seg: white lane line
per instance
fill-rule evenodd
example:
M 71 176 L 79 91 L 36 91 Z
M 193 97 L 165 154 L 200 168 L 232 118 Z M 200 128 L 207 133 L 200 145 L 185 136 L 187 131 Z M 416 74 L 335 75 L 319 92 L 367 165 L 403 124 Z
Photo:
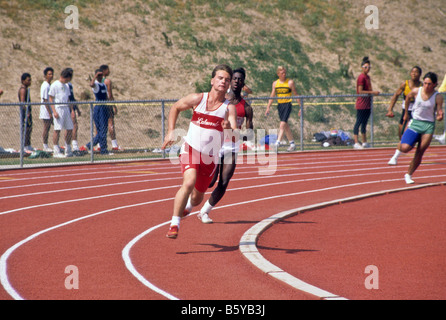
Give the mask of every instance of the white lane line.
M 111 194 L 108 194 L 90 197 L 73 199 L 55 202 L 51 203 L 47 203 L 18 208 L 0 212 L 0 216 L 20 211 L 33 209 L 43 207 L 58 205 L 80 201 L 85 201 L 103 198 L 126 195 L 131 194 L 144 192 L 155 191 L 172 188 L 180 187 L 180 185 L 174 185 L 162 187 L 145 189 Z M 393 174 L 398 173 L 393 170 L 392 172 L 384 173 L 373 172 L 371 173 L 346 175 L 322 177 L 323 178 L 313 178 L 296 180 L 260 185 L 255 185 L 244 187 L 245 189 L 252 188 L 267 187 L 273 184 L 298 183 L 316 180 L 320 180 L 341 179 L 345 177 L 351 177 L 372 175 Z M 263 176 L 234 179 L 230 181 L 252 180 L 256 179 L 271 178 L 271 179 L 275 178 L 295 176 L 313 174 L 315 173 L 296 173 L 294 174 L 275 175 L 267 176 Z M 374 168 L 351 169 L 323 172 L 322 173 L 332 174 L 338 172 L 347 172 L 377 170 L 385 170 L 390 168 L 384 167 L 378 167 Z M 433 168 L 431 169 L 424 169 L 423 171 L 438 171 L 438 168 Z M 237 189 L 231 188 L 226 191 L 239 190 Z M 403 171 L 399 172 L 399 173 L 403 174 Z
M 119 185 L 136 183 L 149 182 L 163 181 L 170 180 L 180 180 L 182 179 L 179 175 L 178 177 L 141 180 L 136 180 L 106 184 L 81 187 L 76 187 L 65 189 L 48 190 L 46 191 L 30 193 L 25 194 L 25 193 L 0 197 L 0 200 L 5 199 L 37 195 L 79 190 L 85 189 L 98 188 Z M 239 181 L 257 179 L 268 179 L 303 175 L 322 174 L 326 174 L 328 173 L 333 174 L 343 172 L 348 172 L 374 170 L 378 170 L 395 169 L 387 167 L 377 167 L 373 168 L 367 167 L 369 168 L 339 170 L 323 171 L 302 172 L 296 173 L 259 176 L 258 177 L 238 178 L 234 178 L 230 181 Z M 237 176 L 241 174 L 250 174 L 258 172 L 256 169 L 255 171 L 239 172 Z M 310 168 L 301 168 L 298 170 L 313 169 L 318 169 L 321 167 L 314 167 Z M 296 169 L 280 169 L 276 171 L 285 171 L 294 170 Z M 63 181 L 64 184 L 68 183 L 78 182 L 76 181 Z M 83 181 L 95 181 L 99 179 L 89 179 Z M 45 184 L 37 184 L 33 186 L 41 186 Z M 370 163 L 371 166 L 377 163 Z M 332 169 L 337 166 L 331 166 Z M 135 176 L 126 176 L 129 177 L 137 177 Z M 55 183 L 50 183 L 48 183 L 52 185 Z M 343 167 L 345 165 L 340 165 Z
M 45 233 L 76 222 L 107 213 L 123 209 L 173 200 L 175 198 L 166 198 L 168 199 L 163 199 L 109 209 L 74 219 L 40 231 L 35 233 L 6 250 L 4 254 L 0 258 L 0 282 L 10 296 L 18 300 L 22 300 L 23 298 L 13 287 L 9 280 L 7 272 L 7 260 L 15 250 L 30 241 Z M 166 298 L 175 300 L 177 298 L 161 289 L 157 287 L 140 274 L 137 271 L 131 261 L 130 254 L 131 248 L 142 238 L 160 227 L 170 223 L 169 220 L 148 229 L 135 238 L 124 247 L 122 254 L 126 266 L 131 273 L 144 285 L 150 289 L 165 296 Z M 402 179 L 393 179 L 389 180 L 381 180 L 350 184 L 345 185 L 306 191 L 288 194 L 284 194 L 258 199 L 245 201 L 237 203 L 216 207 L 214 210 L 240 205 L 286 197 L 310 193 L 323 192 L 329 190 L 337 189 L 361 185 L 394 181 L 399 181 Z M 193 213 L 194 214 L 198 214 L 198 211 Z M 69 201 L 74 202 L 75 200 Z M 426 178 L 430 177 L 422 177 Z
M 261 235 L 274 224 L 278 222 L 296 215 L 300 213 L 310 211 L 324 207 L 330 206 L 352 201 L 357 201 L 363 199 L 377 196 L 387 194 L 418 189 L 422 188 L 445 185 L 446 182 L 441 182 L 437 183 L 433 183 L 416 186 L 387 190 L 350 197 L 293 209 L 281 212 L 263 220 L 252 227 L 244 233 L 239 242 L 239 250 L 246 259 L 263 272 L 293 287 L 298 290 L 308 293 L 324 300 L 348 300 L 345 298 L 309 284 L 286 272 L 264 258 L 258 250 L 257 243 Z
M 167 221 L 156 226 L 150 228 L 138 235 L 125 246 L 122 252 L 122 257 L 128 270 L 144 285 L 153 290 L 153 287 L 160 291 L 165 292 L 165 291 L 157 287 L 148 280 L 141 274 L 137 270 L 130 257 L 130 252 L 133 246 L 140 240 L 152 232 L 163 226 L 168 225 L 171 221 Z M 287 194 L 284 194 L 240 202 L 219 206 L 214 208 L 213 211 L 220 209 L 236 206 L 250 204 L 257 202 L 270 200 L 287 197 L 291 197 L 299 195 L 320 192 L 325 192 L 325 191 L 362 185 L 386 182 L 399 181 L 402 179 L 392 179 L 388 180 L 382 180 L 357 183 L 312 190 L 305 191 Z M 329 299 L 345 299 L 331 294 L 327 295 L 327 291 L 323 293 Z M 279 272 L 278 277 L 284 276 L 278 268 L 275 270 Z M 199 210 L 188 215 L 191 216 L 199 213 Z M 439 177 L 437 174 L 432 177 Z M 430 177 L 422 177 L 426 179 Z M 247 244 L 252 246 L 252 243 Z M 318 293 L 322 293 L 322 290 Z M 446 175 L 442 176 L 446 177 Z
M 13 252 L 23 245 L 41 235 L 56 229 L 90 218 L 97 216 L 102 214 L 135 207 L 145 205 L 167 201 L 173 200 L 175 198 L 168 198 L 135 204 L 109 209 L 71 220 L 40 231 L 33 234 L 12 246 L 0 257 L 0 277 L 1 283 L 4 288 L 9 295 L 16 300 L 24 300 L 24 298 L 14 289 L 9 280 L 8 276 L 7 265 L 7 261 Z

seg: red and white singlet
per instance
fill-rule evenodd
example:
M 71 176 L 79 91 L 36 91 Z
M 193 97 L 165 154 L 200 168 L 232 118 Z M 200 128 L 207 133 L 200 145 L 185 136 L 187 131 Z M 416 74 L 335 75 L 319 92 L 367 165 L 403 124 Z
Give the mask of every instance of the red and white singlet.
M 219 107 L 212 111 L 209 111 L 207 107 L 208 97 L 208 93 L 203 93 L 201 101 L 194 109 L 192 118 L 185 140 L 189 146 L 203 154 L 216 157 L 223 143 L 224 132 L 222 124 L 223 120 L 227 119 L 229 101 L 225 100 Z
M 225 140 L 222 148 L 220 151 L 220 156 L 227 152 L 238 153 L 240 146 L 240 140 L 239 140 L 235 142 L 232 141 L 231 137 L 225 137 Z M 245 106 L 246 102 L 243 98 L 236 106 L 237 117 L 236 121 L 238 130 L 239 129 L 241 129 L 245 119 Z

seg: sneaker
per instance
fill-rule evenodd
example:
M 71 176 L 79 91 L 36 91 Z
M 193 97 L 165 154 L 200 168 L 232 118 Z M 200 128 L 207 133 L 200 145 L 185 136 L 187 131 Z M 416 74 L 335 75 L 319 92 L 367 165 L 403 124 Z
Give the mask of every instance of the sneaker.
M 412 180 L 412 176 L 408 174 L 405 174 L 405 178 L 406 184 L 412 184 L 416 183 Z
M 46 148 L 43 148 L 43 151 L 51 153 L 52 152 L 54 151 L 50 148 L 48 147 L 44 147 Z
M 120 146 L 116 147 L 113 147 L 112 150 L 115 151 L 124 151 L 124 149 Z
M 365 148 L 370 148 L 370 144 L 369 144 L 365 142 L 365 143 L 362 144 L 362 147 Z
M 363 149 L 363 145 L 359 143 L 355 143 L 353 147 L 355 149 Z
M 65 157 L 73 157 L 74 156 L 73 152 L 69 152 L 65 154 Z
M 172 239 L 176 239 L 178 237 L 178 233 L 179 229 L 178 226 L 174 225 L 175 226 L 170 226 L 168 233 L 167 232 L 166 237 Z
M 442 134 L 444 135 L 434 135 L 434 139 L 436 139 L 439 143 L 444 145 L 445 143 L 446 145 L 446 133 Z
M 389 160 L 388 165 L 397 165 L 397 158 L 393 157 Z
M 289 152 L 294 151 L 296 148 L 295 144 L 290 144 L 289 148 L 286 150 Z
M 25 152 L 31 152 L 35 151 L 35 147 L 34 149 L 33 147 L 29 145 L 30 146 L 25 146 L 24 149 Z
M 64 154 L 60 152 L 54 152 L 53 155 L 54 158 L 64 158 L 66 157 L 65 154 Z
M 212 224 L 213 222 L 213 221 L 209 216 L 207 213 L 199 213 L 197 216 L 198 219 L 201 220 L 202 223 L 207 224 Z

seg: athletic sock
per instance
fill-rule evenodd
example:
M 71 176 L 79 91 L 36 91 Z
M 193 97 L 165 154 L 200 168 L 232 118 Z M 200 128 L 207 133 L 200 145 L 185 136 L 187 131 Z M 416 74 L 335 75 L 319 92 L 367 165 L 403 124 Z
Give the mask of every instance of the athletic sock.
M 291 145 L 295 144 L 294 140 L 290 140 L 292 141 L 289 141 L 290 145 Z
M 175 216 L 173 216 L 171 222 L 171 226 L 178 226 L 179 229 L 181 218 L 182 217 Z
M 392 156 L 396 159 L 401 155 L 401 151 L 397 149 L 395 152 L 394 156 Z
M 200 211 L 202 213 L 204 213 L 209 214 L 212 209 L 215 207 L 211 205 L 210 206 L 209 199 L 208 202 L 207 200 Z
M 118 148 L 118 145 L 117 140 L 113 140 L 111 141 L 112 143 L 112 147 L 114 148 Z
M 186 210 L 189 212 L 190 212 L 192 211 L 193 207 L 191 203 L 191 199 L 189 196 L 188 199 L 185 209 Z

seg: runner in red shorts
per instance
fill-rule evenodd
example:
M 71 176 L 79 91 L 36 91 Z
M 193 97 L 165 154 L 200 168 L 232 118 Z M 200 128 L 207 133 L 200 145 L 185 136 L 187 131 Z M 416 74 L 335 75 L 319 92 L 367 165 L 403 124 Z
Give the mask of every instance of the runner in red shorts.
M 235 106 L 225 99 L 225 95 L 229 87 L 232 76 L 232 69 L 226 65 L 219 65 L 212 71 L 211 88 L 209 93 L 191 94 L 177 101 L 170 110 L 168 121 L 168 132 L 162 147 L 164 149 L 175 143 L 175 126 L 179 113 L 189 109 L 193 109 L 193 114 L 187 135 L 180 153 L 180 159 L 183 175 L 183 182 L 175 197 L 172 221 L 168 232 L 166 236 L 173 239 L 177 238 L 181 219 L 184 215 L 184 210 L 189 197 L 193 206 L 199 205 L 202 201 L 205 193 L 214 175 L 226 128 L 232 130 L 237 139 L 238 132 L 236 124 L 236 111 Z

